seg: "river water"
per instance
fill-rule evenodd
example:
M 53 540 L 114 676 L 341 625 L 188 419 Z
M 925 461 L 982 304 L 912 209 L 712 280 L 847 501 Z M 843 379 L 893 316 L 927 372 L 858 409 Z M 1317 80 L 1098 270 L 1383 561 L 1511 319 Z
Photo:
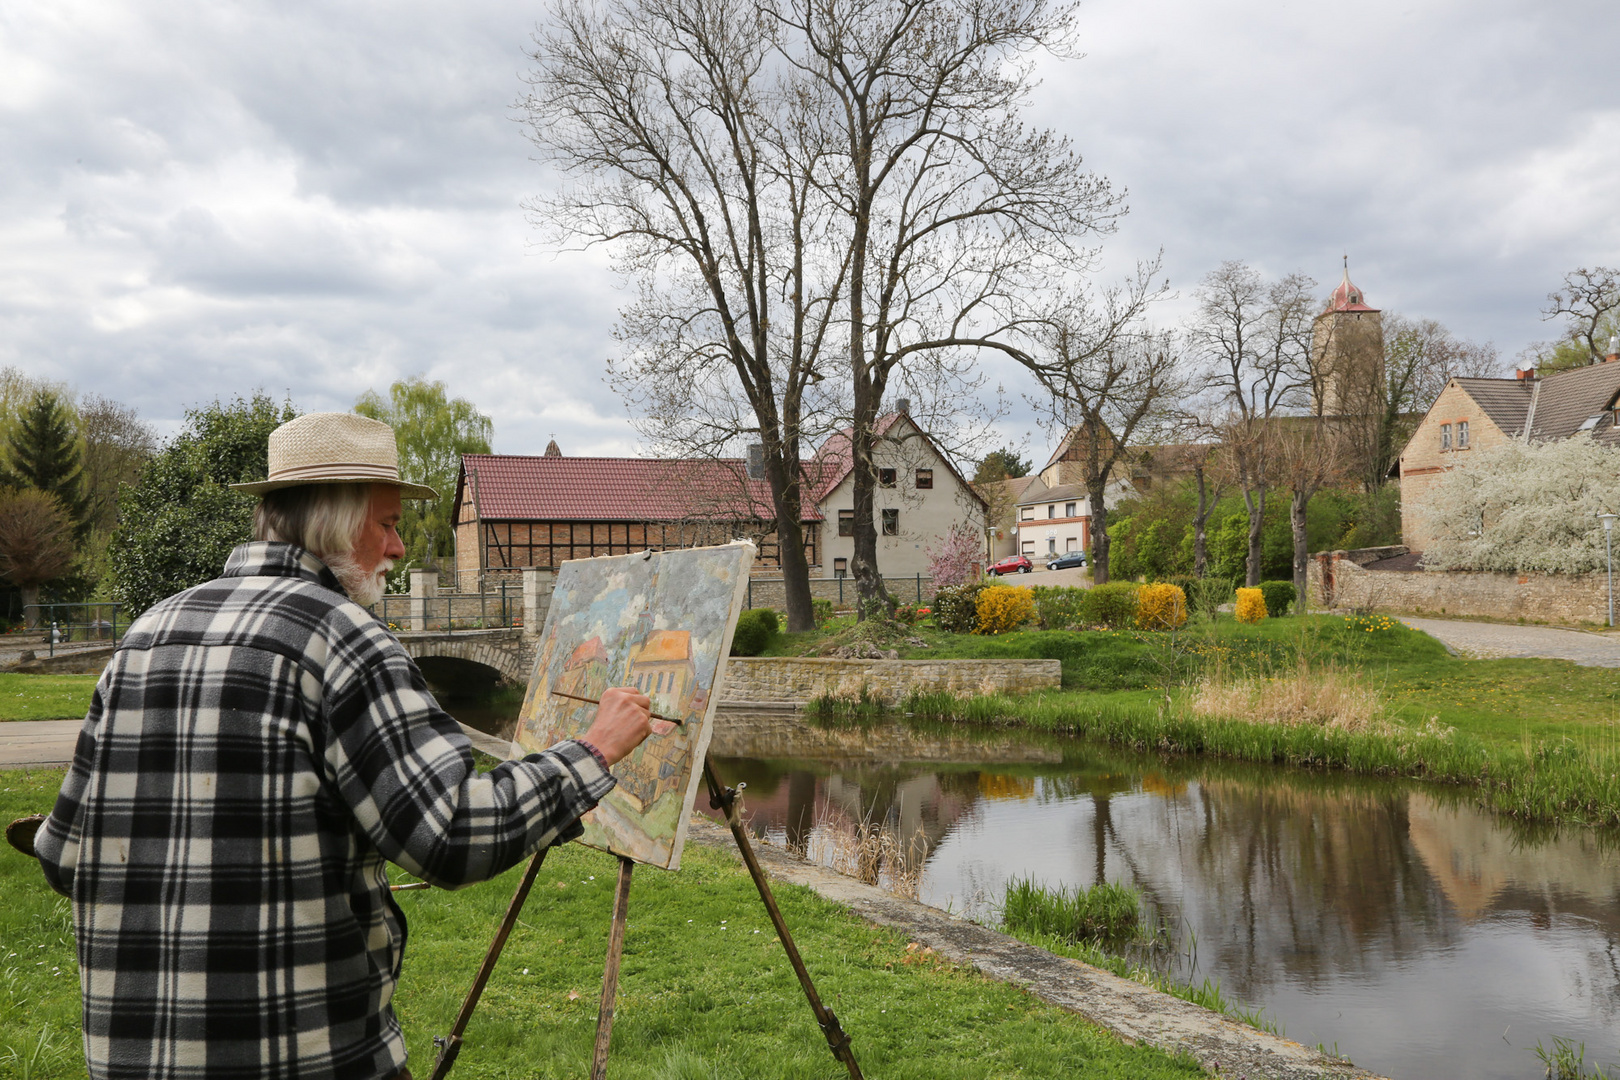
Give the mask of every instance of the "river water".
M 1264 1011 L 1294 1041 L 1334 1048 L 1363 1067 L 1397 1078 L 1531 1078 L 1545 1074 L 1534 1048 L 1562 1037 L 1586 1045 L 1587 1065 L 1620 1063 L 1620 836 L 1577 829 L 1529 829 L 1478 810 L 1465 791 L 1288 769 L 1120 753 L 1075 740 L 887 725 L 829 729 L 790 715 L 721 713 L 710 755 L 725 782 L 746 781 L 745 803 L 756 831 L 776 842 L 817 850 L 816 833 L 864 819 L 886 821 L 921 858 L 921 900 L 994 923 L 1006 881 L 1023 875 L 1050 885 L 1085 886 L 1101 881 L 1130 881 L 1176 929 L 1179 975 L 1217 979 L 1227 997 Z

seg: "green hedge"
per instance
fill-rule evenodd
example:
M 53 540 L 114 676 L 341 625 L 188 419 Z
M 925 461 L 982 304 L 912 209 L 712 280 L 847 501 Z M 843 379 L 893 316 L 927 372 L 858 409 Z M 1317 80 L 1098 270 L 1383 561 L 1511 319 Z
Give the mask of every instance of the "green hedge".
M 986 581 L 980 581 L 944 588 L 937 591 L 932 603 L 932 615 L 936 627 L 949 633 L 968 634 L 973 633 L 977 625 L 977 601 L 979 593 L 988 586 Z
M 1269 617 L 1285 616 L 1298 597 L 1293 581 L 1272 580 L 1263 581 L 1259 584 Z
M 780 619 L 774 608 L 748 609 L 739 616 L 732 643 L 731 655 L 748 657 L 761 655 L 769 646 L 779 631 Z
M 1086 595 L 1090 590 L 1077 587 L 1051 586 L 1034 586 L 1032 590 L 1035 597 L 1036 617 L 1039 628 L 1043 630 L 1066 630 L 1083 628 L 1086 624 L 1085 609 Z
M 1083 617 L 1086 624 L 1120 628 L 1134 626 L 1138 610 L 1138 583 L 1123 581 L 1095 586 L 1088 590 L 1083 609 Z

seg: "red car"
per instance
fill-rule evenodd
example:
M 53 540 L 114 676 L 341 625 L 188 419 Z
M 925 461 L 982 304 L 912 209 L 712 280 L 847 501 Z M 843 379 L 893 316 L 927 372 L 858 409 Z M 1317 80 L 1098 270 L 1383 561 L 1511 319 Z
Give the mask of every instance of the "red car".
M 1002 559 L 989 567 L 987 573 L 991 575 L 999 576 L 1014 572 L 1023 573 L 1028 573 L 1032 571 L 1033 567 L 1032 561 L 1024 555 L 1016 554 Z

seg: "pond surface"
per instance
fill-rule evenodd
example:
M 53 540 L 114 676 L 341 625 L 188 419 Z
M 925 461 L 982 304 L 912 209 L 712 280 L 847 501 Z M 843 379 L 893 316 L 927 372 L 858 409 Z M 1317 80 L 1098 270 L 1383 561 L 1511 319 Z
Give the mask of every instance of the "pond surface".
M 1123 754 L 1071 739 L 884 725 L 841 729 L 820 727 L 794 716 L 726 713 L 718 718 L 710 757 L 724 782 L 746 781 L 745 805 L 757 833 L 826 858 L 819 836 L 865 819 L 886 821 L 919 856 L 921 900 L 995 924 L 1003 887 L 1014 876 L 1067 887 L 1119 880 L 1133 883 L 1178 927 L 1180 976 L 1217 979 L 1227 997 L 1264 1011 L 1290 1039 L 1337 1050 L 1363 1067 L 1397 1078 L 1530 1078 L 1545 1075 L 1534 1049 L 1559 1037 L 1586 1044 L 1587 1065 L 1620 1063 L 1620 838 L 1611 833 L 1523 828 L 1478 810 L 1464 791 L 1260 766 Z

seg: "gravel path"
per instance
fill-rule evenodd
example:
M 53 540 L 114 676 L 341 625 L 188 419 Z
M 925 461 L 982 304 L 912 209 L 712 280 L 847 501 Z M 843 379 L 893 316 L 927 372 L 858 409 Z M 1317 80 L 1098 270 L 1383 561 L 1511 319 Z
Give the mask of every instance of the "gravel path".
M 1620 668 L 1620 635 L 1592 633 L 1554 628 L 1408 617 L 1401 619 L 1405 624 L 1429 634 L 1460 654 L 1477 658 L 1544 658 L 1569 660 L 1581 666 Z

